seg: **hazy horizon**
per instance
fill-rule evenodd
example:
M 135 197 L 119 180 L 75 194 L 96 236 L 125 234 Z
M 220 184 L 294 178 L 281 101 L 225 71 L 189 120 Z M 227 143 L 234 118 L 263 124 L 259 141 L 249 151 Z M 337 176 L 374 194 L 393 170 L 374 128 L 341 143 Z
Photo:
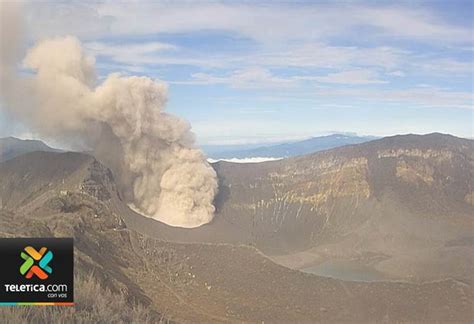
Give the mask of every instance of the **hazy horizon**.
M 385 135 L 361 134 L 350 132 L 325 132 L 313 136 L 301 137 L 285 139 L 281 139 L 273 141 L 265 141 L 265 140 L 254 142 L 236 142 L 232 143 L 224 142 L 223 144 L 217 143 L 203 144 L 197 143 L 198 147 L 199 147 L 206 151 L 206 148 L 239 149 L 249 149 L 275 145 L 296 143 L 302 141 L 308 140 L 308 139 L 334 135 L 341 135 L 361 137 L 370 137 L 381 138 L 402 135 L 426 135 L 436 133 L 440 133 L 470 140 L 474 140 L 474 136 L 469 137 L 457 136 L 453 134 L 438 132 L 416 133 L 398 133 Z M 0 138 L 4 138 L 11 137 L 23 140 L 38 140 L 53 148 L 74 151 L 74 148 L 69 147 L 67 144 L 65 145 L 54 140 L 43 139 L 41 136 L 35 136 L 31 133 L 11 134 L 5 134 L 1 133 Z

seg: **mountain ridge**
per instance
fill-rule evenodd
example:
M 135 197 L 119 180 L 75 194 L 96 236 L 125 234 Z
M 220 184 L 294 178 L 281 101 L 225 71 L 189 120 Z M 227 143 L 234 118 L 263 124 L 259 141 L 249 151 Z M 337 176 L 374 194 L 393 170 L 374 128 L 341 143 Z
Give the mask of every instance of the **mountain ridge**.
M 0 138 L 0 162 L 2 162 L 20 155 L 30 152 L 38 151 L 55 152 L 62 152 L 62 150 L 52 148 L 47 145 L 43 142 L 39 140 L 24 140 L 10 136 L 8 137 Z

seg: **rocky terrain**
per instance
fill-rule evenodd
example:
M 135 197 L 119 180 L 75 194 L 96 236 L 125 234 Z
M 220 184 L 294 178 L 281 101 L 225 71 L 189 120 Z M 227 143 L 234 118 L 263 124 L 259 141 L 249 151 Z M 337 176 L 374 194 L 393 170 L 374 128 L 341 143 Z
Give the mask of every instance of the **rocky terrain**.
M 332 322 L 336 321 L 419 322 L 471 322 L 473 314 L 472 266 L 473 244 L 473 141 L 437 134 L 423 136 L 399 136 L 280 161 L 249 165 L 220 162 L 214 165 L 220 180 L 220 192 L 216 199 L 217 213 L 212 223 L 195 229 L 174 228 L 134 213 L 122 199 L 111 172 L 91 156 L 78 153 L 35 152 L 22 155 L 0 164 L 0 236 L 71 236 L 75 238 L 76 276 L 97 281 L 101 293 L 116 294 L 136 308 L 122 311 L 131 315 L 137 308 L 141 310 L 141 321 L 212 322 Z M 328 260 L 357 262 L 381 273 L 384 279 L 372 282 L 338 280 L 290 269 L 316 266 Z M 83 298 L 76 308 L 77 317 L 86 322 L 89 310 Z M 43 315 L 52 320 L 57 313 Z

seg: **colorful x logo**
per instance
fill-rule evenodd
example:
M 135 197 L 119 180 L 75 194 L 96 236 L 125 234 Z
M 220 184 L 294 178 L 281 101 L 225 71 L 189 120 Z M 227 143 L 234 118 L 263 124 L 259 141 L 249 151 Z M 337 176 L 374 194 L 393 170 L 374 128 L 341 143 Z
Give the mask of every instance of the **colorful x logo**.
M 43 280 L 48 278 L 48 274 L 52 274 L 52 268 L 48 265 L 53 257 L 53 253 L 50 251 L 46 252 L 48 248 L 42 247 L 39 252 L 31 246 L 28 246 L 24 249 L 26 253 L 22 251 L 21 256 L 25 261 L 20 267 L 20 273 L 29 279 L 34 275 Z M 39 261 L 36 266 L 35 261 Z

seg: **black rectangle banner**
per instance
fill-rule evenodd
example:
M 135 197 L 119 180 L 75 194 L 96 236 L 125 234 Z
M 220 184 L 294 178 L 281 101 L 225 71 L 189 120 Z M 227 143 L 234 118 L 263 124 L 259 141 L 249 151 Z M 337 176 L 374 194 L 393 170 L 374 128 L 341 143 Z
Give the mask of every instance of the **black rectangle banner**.
M 6 306 L 21 305 L 73 305 L 73 238 L 0 238 L 0 305 Z

